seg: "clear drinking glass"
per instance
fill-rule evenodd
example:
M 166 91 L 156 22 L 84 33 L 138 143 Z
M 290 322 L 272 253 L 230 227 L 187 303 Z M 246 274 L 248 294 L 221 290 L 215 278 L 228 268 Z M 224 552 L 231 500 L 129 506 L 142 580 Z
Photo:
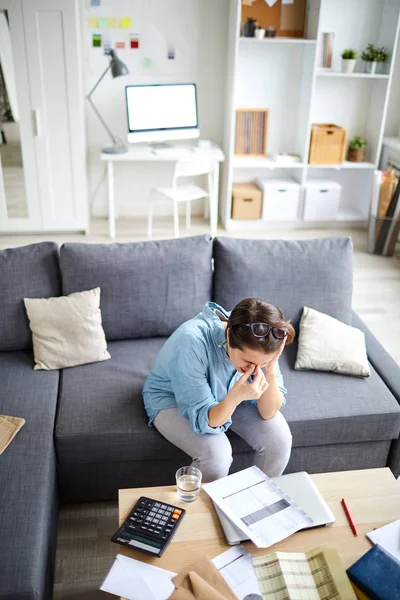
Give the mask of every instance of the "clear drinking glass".
M 194 501 L 198 497 L 201 486 L 202 474 L 200 470 L 195 467 L 190 466 L 186 466 L 179 469 L 176 473 L 176 480 L 178 496 L 182 501 L 189 502 Z

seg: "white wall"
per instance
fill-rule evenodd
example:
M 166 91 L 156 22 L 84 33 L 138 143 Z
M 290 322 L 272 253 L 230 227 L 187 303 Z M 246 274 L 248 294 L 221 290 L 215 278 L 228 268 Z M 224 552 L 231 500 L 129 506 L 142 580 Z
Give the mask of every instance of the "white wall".
M 386 122 L 385 127 L 385 136 L 392 137 L 400 137 L 400 40 L 398 41 L 395 61 L 391 88 L 389 98 L 389 102 Z
M 198 87 L 199 121 L 202 138 L 211 139 L 222 146 L 223 136 L 226 78 L 227 32 L 229 0 L 110 0 L 99 7 L 88 7 L 88 0 L 82 0 L 85 89 L 87 94 L 107 66 L 108 60 L 103 53 L 103 49 L 92 48 L 92 33 L 106 31 L 89 29 L 88 17 L 130 17 L 132 28 L 128 30 L 108 30 L 115 41 L 125 34 L 128 42 L 130 32 L 140 32 L 140 50 L 117 50 L 118 56 L 129 67 L 130 75 L 116 79 L 106 76 L 92 98 L 113 132 L 126 142 L 127 130 L 124 88 L 128 84 L 154 83 L 195 82 Z M 166 165 L 156 165 L 127 163 L 115 165 L 115 191 L 120 215 L 146 215 L 148 198 L 151 187 L 170 183 L 171 171 Z M 90 106 L 86 104 L 89 199 L 98 188 L 94 198 L 93 211 L 95 215 L 106 215 L 107 193 L 105 182 L 101 183 L 104 173 L 104 167 L 99 158 L 100 149 L 109 142 L 107 135 Z M 175 48 L 176 58 L 172 61 L 167 61 L 167 50 L 169 43 Z M 161 204 L 157 209 L 158 214 L 172 214 L 169 205 Z M 144 58 L 150 58 L 153 64 L 147 68 L 143 64 Z M 201 204 L 193 207 L 195 212 L 201 212 Z

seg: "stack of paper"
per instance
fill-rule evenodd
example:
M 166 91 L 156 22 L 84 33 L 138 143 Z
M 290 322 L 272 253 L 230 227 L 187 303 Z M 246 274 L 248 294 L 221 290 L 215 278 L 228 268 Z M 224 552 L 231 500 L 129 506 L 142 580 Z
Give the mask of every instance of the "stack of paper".
M 254 466 L 203 486 L 203 488 L 222 511 L 257 547 L 268 547 L 288 537 L 299 530 L 313 525 L 312 519 L 273 481 L 258 468 Z
M 375 544 L 378 544 L 400 561 L 400 519 L 372 531 L 366 534 L 369 539 Z
M 252 595 L 260 595 L 260 590 L 255 571 L 251 555 L 245 550 L 243 546 L 239 545 L 232 548 L 216 557 L 212 561 L 218 570 L 239 600 L 244 600 L 247 595 L 247 599 Z
M 114 563 L 100 589 L 103 591 L 120 596 L 129 600 L 166 600 L 172 593 L 175 589 L 172 579 L 177 574 L 119 554 L 116 558 Z

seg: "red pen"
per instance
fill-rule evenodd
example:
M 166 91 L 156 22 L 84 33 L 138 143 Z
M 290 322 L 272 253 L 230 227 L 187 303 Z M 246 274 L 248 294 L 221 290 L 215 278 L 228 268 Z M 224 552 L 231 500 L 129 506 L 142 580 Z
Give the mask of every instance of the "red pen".
M 355 536 L 358 536 L 358 534 L 357 530 L 350 513 L 348 508 L 344 499 L 342 499 L 341 502 L 348 521 L 351 528 Z

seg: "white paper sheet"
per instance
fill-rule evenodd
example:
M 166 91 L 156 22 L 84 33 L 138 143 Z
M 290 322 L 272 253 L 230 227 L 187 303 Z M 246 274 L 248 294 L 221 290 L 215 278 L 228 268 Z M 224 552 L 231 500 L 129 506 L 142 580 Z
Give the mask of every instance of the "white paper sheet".
M 122 555 L 118 554 L 110 571 L 100 588 L 103 591 L 120 596 L 129 600 L 164 600 L 170 596 L 175 589 L 172 579 L 177 574 Z
M 378 544 L 400 561 L 400 519 L 384 526 L 367 533 L 367 537 L 375 544 Z
M 203 488 L 221 509 L 245 535 L 261 548 L 267 547 L 288 537 L 297 531 L 305 527 L 312 526 L 313 521 L 276 483 L 269 478 L 257 467 L 253 466 L 247 469 L 204 485 Z
M 261 597 L 259 586 L 251 556 L 240 544 L 221 554 L 211 560 L 239 600 L 243 600 L 248 594 L 257 594 Z

